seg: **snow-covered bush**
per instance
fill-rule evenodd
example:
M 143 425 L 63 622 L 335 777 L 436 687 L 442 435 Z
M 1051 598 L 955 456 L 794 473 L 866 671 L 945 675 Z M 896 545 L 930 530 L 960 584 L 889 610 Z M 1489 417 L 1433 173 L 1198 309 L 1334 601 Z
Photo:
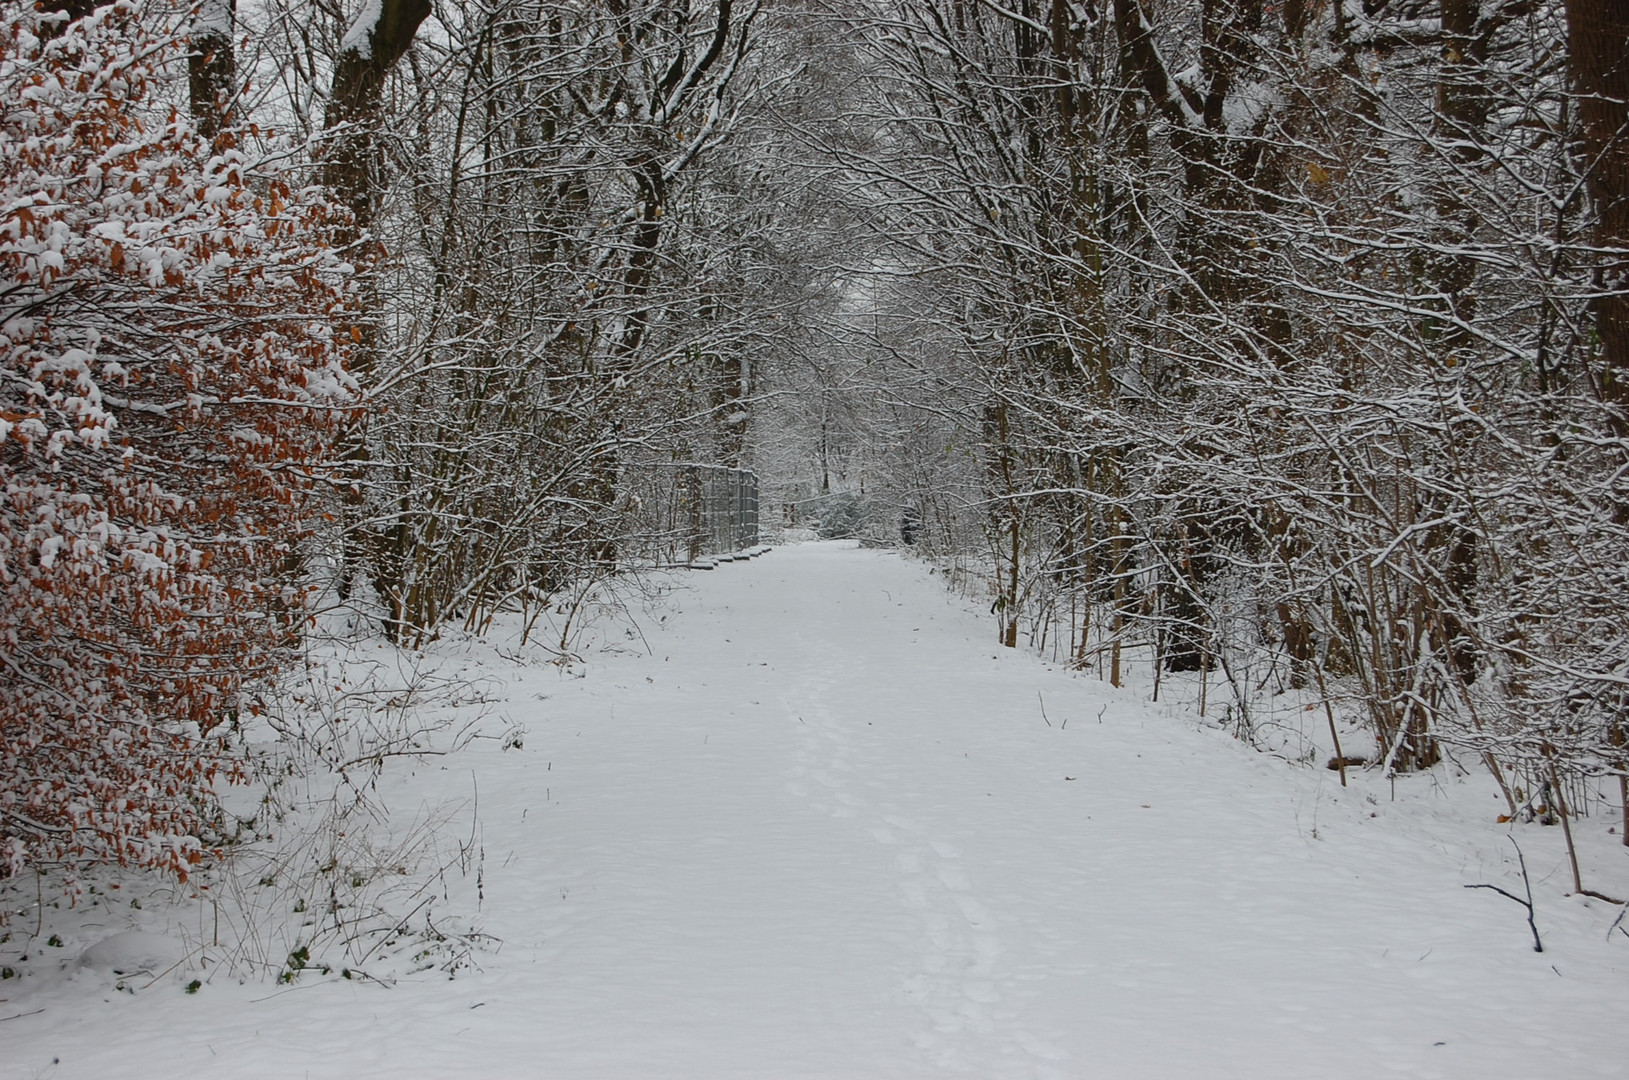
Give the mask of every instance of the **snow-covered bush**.
M 344 367 L 346 270 L 324 243 L 332 214 L 320 197 L 300 191 L 282 156 L 250 150 L 260 132 L 227 129 L 206 141 L 167 96 L 185 85 L 187 47 L 169 10 L 137 0 L 115 3 L 76 21 L 18 0 L 0 5 L 0 526 L 0 875 L 45 862 L 105 860 L 184 873 L 203 853 L 213 783 L 236 766 L 211 733 L 236 714 L 241 687 L 274 672 L 303 616 L 293 553 L 303 527 L 310 468 L 353 401 Z
M 856 496 L 846 493 L 831 495 L 821 506 L 817 533 L 822 540 L 854 538 L 866 522 L 865 507 Z

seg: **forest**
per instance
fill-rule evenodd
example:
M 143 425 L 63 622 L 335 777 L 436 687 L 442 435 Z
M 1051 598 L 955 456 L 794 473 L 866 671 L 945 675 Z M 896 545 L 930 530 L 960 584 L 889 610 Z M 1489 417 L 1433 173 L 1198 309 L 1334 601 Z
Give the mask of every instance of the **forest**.
M 515 613 L 527 624 L 658 558 L 647 490 L 676 462 L 757 473 L 766 526 L 819 525 L 914 548 L 990 611 L 992 640 L 1122 684 L 1130 671 L 1202 680 L 1241 741 L 1253 742 L 1262 695 L 1295 690 L 1326 716 L 1337 767 L 1419 773 L 1455 754 L 1492 774 L 1510 818 L 1573 825 L 1608 790 L 1629 843 L 1629 14 L 1618 0 L 313 0 L 2 1 L 0 36 L 0 876 L 111 863 L 186 876 L 235 842 L 217 794 L 251 770 L 245 736 L 306 661 L 310 628 L 344 610 L 350 630 L 409 650 Z

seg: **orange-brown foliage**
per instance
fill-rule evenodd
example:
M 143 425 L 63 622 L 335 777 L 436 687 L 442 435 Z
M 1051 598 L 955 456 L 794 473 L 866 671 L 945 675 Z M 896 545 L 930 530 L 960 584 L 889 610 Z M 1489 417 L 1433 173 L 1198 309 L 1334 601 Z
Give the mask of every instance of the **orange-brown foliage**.
M 157 7 L 121 2 L 67 26 L 17 0 L 0 0 L 0 370 L 0 875 L 50 861 L 110 860 L 184 873 L 207 849 L 213 785 L 239 768 L 218 737 L 246 685 L 272 675 L 298 632 L 304 601 L 290 568 L 302 532 L 311 469 L 354 397 L 333 326 L 346 301 L 346 270 L 323 244 L 332 214 L 318 195 L 295 188 L 286 169 L 239 146 L 230 130 L 208 143 L 158 98 L 168 79 L 185 72 L 185 49 Z

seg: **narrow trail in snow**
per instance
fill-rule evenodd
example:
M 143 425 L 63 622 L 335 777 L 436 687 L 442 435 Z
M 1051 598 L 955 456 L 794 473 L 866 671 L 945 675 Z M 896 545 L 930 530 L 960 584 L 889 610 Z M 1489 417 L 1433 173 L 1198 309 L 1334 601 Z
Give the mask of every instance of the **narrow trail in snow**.
M 882 674 L 873 669 L 879 658 L 893 658 L 899 644 L 872 640 L 863 635 L 836 641 L 799 632 L 792 639 L 805 667 L 783 697 L 787 714 L 796 716 L 802 741 L 788 790 L 834 818 L 858 820 L 870 840 L 890 850 L 899 900 L 921 923 L 915 965 L 898 990 L 924 1013 L 925 1024 L 912 1040 L 934 1064 L 952 1069 L 975 1066 L 983 1053 L 1009 1057 L 1020 1051 L 1051 1061 L 1063 1056 L 1059 1050 L 1014 1022 L 1014 1013 L 1000 1009 L 1010 975 L 1002 970 L 1002 944 L 990 913 L 961 862 L 959 850 L 903 806 L 934 786 L 914 774 L 908 748 L 903 761 L 872 746 L 857 755 L 850 732 L 862 722 L 866 728 L 890 727 L 911 716 L 931 724 L 933 715 L 949 711 L 949 703 L 934 700 L 951 687 L 936 679 L 930 692 L 917 682 L 925 664 L 912 664 L 908 670 Z M 892 682 L 903 692 L 895 703 L 879 692 L 873 700 L 856 700 L 843 689 L 865 687 L 867 696 Z
M 1616 1060 L 1568 1037 L 1606 1006 L 1582 984 L 1561 986 L 1545 960 L 1525 952 L 1511 913 L 1464 900 L 1462 865 L 1421 838 L 1381 827 L 1379 802 L 1339 788 L 1335 776 L 1256 755 L 1183 715 L 990 643 L 988 622 L 948 599 L 924 568 L 889 554 L 807 544 L 699 578 L 658 650 L 661 674 L 616 701 L 636 754 L 618 763 L 601 742 L 581 763 L 602 800 L 612 785 L 631 832 L 662 835 L 662 848 L 621 853 L 616 865 L 647 867 L 653 893 L 686 900 L 644 909 L 625 893 L 625 916 L 668 938 L 651 946 L 672 966 L 671 1001 L 699 994 L 713 1007 L 706 1018 L 670 1009 L 629 1042 L 663 1047 L 627 1074 L 684 1061 L 683 1075 L 1081 1077 L 1466 1075 L 1509 1068 L 1513 1030 L 1534 1062 L 1555 1054 L 1589 1075 L 1615 1075 Z M 587 943 L 574 977 L 589 980 L 613 960 Z M 1513 986 L 1540 973 L 1547 978 L 1536 1014 Z M 721 917 L 698 927 L 693 913 L 713 904 Z M 704 871 L 687 863 L 698 842 L 708 854 Z M 567 848 L 578 841 L 569 821 L 556 837 Z M 1510 993 L 1488 994 L 1501 979 L 1515 979 Z
M 1252 753 L 1170 702 L 1159 706 L 991 643 L 988 622 L 947 596 L 925 568 L 890 553 L 805 544 L 687 578 L 663 623 L 576 670 L 503 666 L 479 647 L 460 660 L 508 683 L 502 714 L 529 727 L 522 751 L 482 743 L 447 764 L 404 765 L 381 780 L 378 796 L 400 814 L 479 791 L 483 927 L 503 945 L 453 982 L 427 976 L 384 989 L 331 979 L 268 995 L 264 986 L 210 985 L 198 994 L 89 995 L 72 985 L 42 996 L 47 1009 L 0 1030 L 0 1076 L 108 1077 L 158 1075 L 260 1077 L 534 1077 L 602 1080 L 986 1077 L 1000 1080 L 1439 1077 L 1624 1076 L 1619 1017 L 1629 949 L 1601 944 L 1614 910 L 1560 899 L 1560 856 L 1527 839 L 1549 951 L 1533 954 L 1518 912 L 1462 885 L 1512 879 L 1491 789 L 1477 779 L 1426 778 L 1397 810 L 1361 786 L 1343 791 L 1334 775 Z M 451 901 L 475 907 L 468 880 Z
M 889 1074 L 949 1071 L 1018 1076 L 1057 1075 L 1046 1066 L 1067 1056 L 1047 1036 L 1025 1025 L 1013 1003 L 1024 995 L 1026 975 L 1012 964 L 977 876 L 962 858 L 956 834 L 987 809 L 963 805 L 970 799 L 996 800 L 995 790 L 973 793 L 984 766 L 1003 764 L 1002 730 L 1010 722 L 1041 725 L 1032 707 L 1016 716 L 998 650 L 989 648 L 916 567 L 902 574 L 897 558 L 824 545 L 780 551 L 751 566 L 733 566 L 695 582 L 696 593 L 680 599 L 680 628 L 658 646 L 663 674 L 684 692 L 682 702 L 664 702 L 662 687 L 649 683 L 640 714 L 685 719 L 639 739 L 673 737 L 723 757 L 687 763 L 682 745 L 656 755 L 674 764 L 652 787 L 626 794 L 643 834 L 664 820 L 706 822 L 707 888 L 732 914 L 716 933 L 667 945 L 677 967 L 701 970 L 744 963 L 744 956 L 783 955 L 772 970 L 740 970 L 712 987 L 731 1019 L 786 1049 L 805 1044 L 775 1068 L 796 1070 L 870 1042 L 860 1058 Z M 720 1030 L 696 1040 L 691 1052 L 705 1055 L 740 1044 L 740 1031 Z M 1039 778 L 995 775 L 1009 812 L 1012 793 Z M 991 834 L 1027 825 L 998 813 L 980 827 Z M 676 910 L 651 919 L 683 926 L 687 916 Z M 832 1076 L 845 1070 L 837 1056 L 816 1072 Z M 705 794 L 695 790 L 696 777 L 717 771 Z M 655 852 L 629 860 L 661 867 Z

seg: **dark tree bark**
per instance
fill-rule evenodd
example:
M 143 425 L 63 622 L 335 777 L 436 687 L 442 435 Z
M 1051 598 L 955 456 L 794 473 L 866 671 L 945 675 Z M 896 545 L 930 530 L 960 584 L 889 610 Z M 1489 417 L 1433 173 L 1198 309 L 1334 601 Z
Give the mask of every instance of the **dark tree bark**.
M 1629 264 L 1629 126 L 1629 10 L 1621 0 L 1567 0 L 1570 64 L 1578 100 L 1578 113 L 1582 134 L 1579 150 L 1585 167 L 1587 188 L 1596 211 L 1595 243 L 1616 253 L 1601 271 L 1598 297 L 1592 305 L 1602 354 L 1596 388 L 1601 400 L 1617 408 L 1612 423 L 1616 435 L 1629 437 Z M 1625 844 L 1629 846 L 1629 780 L 1619 779 Z M 1609 741 L 1620 747 L 1629 742 L 1621 721 L 1613 726 Z M 1620 524 L 1629 522 L 1629 508 L 1620 503 L 1614 515 Z
M 190 110 L 201 134 L 212 139 L 228 121 L 235 95 L 236 72 L 233 33 L 235 18 L 235 0 L 207 0 L 200 7 L 194 22 L 189 61 Z
M 95 10 L 96 0 L 48 0 L 39 8 L 44 13 L 57 13 L 66 16 L 65 20 L 47 24 L 42 27 L 42 37 L 48 40 L 57 36 L 68 23 L 91 14 Z
M 1601 351 L 1601 363 L 1595 385 L 1602 399 L 1620 410 L 1615 425 L 1621 434 L 1629 430 L 1629 420 L 1622 410 L 1629 410 L 1629 258 L 1624 255 L 1629 249 L 1629 8 L 1620 0 L 1566 0 L 1571 70 L 1578 97 L 1577 104 L 1581 130 L 1580 152 L 1585 167 L 1587 188 L 1597 214 L 1595 237 L 1597 246 L 1618 252 L 1601 270 L 1599 295 L 1593 305 Z
M 345 46 L 335 66 L 325 124 L 331 140 L 325 155 L 323 180 L 353 213 L 352 240 L 353 244 L 368 234 L 374 220 L 380 178 L 374 132 L 382 118 L 383 90 L 391 70 L 410 47 L 420 25 L 431 12 L 430 0 L 381 0 L 373 26 L 354 24 L 347 34 Z
M 370 382 L 377 366 L 379 301 L 375 276 L 365 271 L 375 252 L 369 242 L 383 178 L 374 134 L 382 120 L 384 88 L 390 72 L 409 49 L 420 25 L 432 11 L 429 0 L 380 0 L 371 26 L 359 19 L 348 31 L 335 67 L 324 125 L 329 139 L 323 158 L 322 181 L 351 212 L 351 221 L 338 235 L 338 244 L 361 269 L 357 343 L 351 354 L 351 369 L 365 385 Z M 348 595 L 360 568 L 361 548 L 402 547 L 406 534 L 381 535 L 358 522 L 355 515 L 362 501 L 360 484 L 354 483 L 347 501 L 347 526 L 339 585 L 340 595 Z M 404 625 L 401 616 L 402 588 L 389 569 L 392 560 L 384 559 L 374 575 L 374 587 L 390 613 L 383 622 L 386 635 L 397 641 Z M 359 467 L 370 457 L 365 430 L 356 426 L 340 442 L 340 457 Z

